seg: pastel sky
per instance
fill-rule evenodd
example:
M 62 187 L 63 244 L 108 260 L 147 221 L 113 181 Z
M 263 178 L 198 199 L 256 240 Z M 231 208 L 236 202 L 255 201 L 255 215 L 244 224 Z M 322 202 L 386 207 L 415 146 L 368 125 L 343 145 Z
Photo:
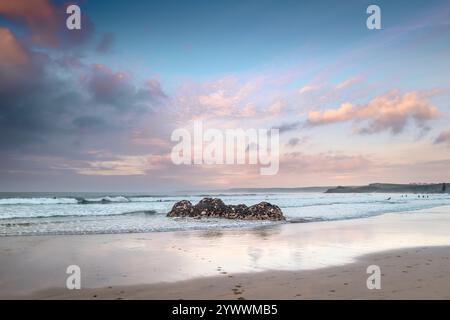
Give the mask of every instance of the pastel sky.
M 363 184 L 375 182 L 450 182 L 450 3 L 446 1 L 323 1 L 251 0 L 70 1 L 81 6 L 82 30 L 68 30 L 65 23 L 67 0 L 0 0 L 0 191 L 150 191 L 217 189 L 236 187 L 284 187 Z M 175 143 L 170 141 L 171 133 L 178 128 L 189 127 L 194 120 L 202 120 L 207 127 L 224 130 L 228 128 L 279 128 L 281 146 L 279 174 L 262 177 L 256 165 L 215 165 L 175 166 L 169 156 Z M 382 30 L 368 30 L 366 9 L 371 3 L 381 7 Z

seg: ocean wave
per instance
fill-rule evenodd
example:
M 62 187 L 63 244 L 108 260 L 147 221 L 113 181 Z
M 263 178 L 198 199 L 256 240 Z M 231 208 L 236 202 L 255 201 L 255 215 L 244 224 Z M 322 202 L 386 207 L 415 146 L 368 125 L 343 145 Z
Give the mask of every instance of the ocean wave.
M 370 199 L 372 200 L 358 201 L 341 201 L 319 202 L 313 202 L 304 204 L 286 205 L 280 205 L 280 208 L 294 208 L 317 207 L 324 206 L 341 205 L 345 205 L 352 204 L 350 205 L 367 204 L 403 204 L 408 203 L 407 201 L 403 200 L 390 200 L 386 199 L 378 200 L 374 200 Z M 414 198 L 413 201 L 415 200 Z
M 154 198 L 153 196 L 139 197 L 113 196 L 102 196 L 104 197 L 88 198 L 76 197 L 72 198 L 68 197 L 50 197 L 28 198 L 6 198 L 0 199 L 0 205 L 41 205 L 74 204 L 99 204 L 118 203 L 141 202 L 171 202 L 175 200 Z
M 77 204 L 78 200 L 75 198 L 59 198 L 53 197 L 55 198 L 8 198 L 0 199 L 0 205 L 14 205 L 27 204 L 31 205 L 48 204 Z
M 113 196 L 115 197 L 110 196 L 106 196 L 104 197 L 94 198 L 90 198 L 84 199 L 86 198 L 81 198 L 77 199 L 79 204 L 90 204 L 109 203 L 119 203 L 130 202 L 130 201 L 127 197 L 121 196 Z
M 0 219 L 0 225 L 4 225 L 8 223 L 3 221 L 10 221 L 26 219 L 31 219 L 31 220 L 47 218 L 77 218 L 81 217 L 86 218 L 110 217 L 131 216 L 153 216 L 159 214 L 165 215 L 165 213 L 159 213 L 155 210 L 141 210 L 137 211 L 134 211 L 119 213 L 91 214 L 93 213 L 81 214 L 69 214 L 65 215 L 61 214 L 57 214 L 39 215 L 30 217 L 28 216 L 25 217 L 21 216 L 15 217 L 11 217 Z
M 301 218 L 288 218 L 287 217 L 286 222 L 291 223 L 305 223 L 316 222 L 320 222 L 330 220 L 320 217 L 305 217 Z

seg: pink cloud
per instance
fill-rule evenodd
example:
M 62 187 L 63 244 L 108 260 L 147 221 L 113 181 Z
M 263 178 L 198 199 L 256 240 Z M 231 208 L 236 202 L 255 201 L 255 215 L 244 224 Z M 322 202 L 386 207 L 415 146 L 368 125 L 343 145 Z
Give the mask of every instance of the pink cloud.
M 267 108 L 268 113 L 272 115 L 273 116 L 277 116 L 281 114 L 285 108 L 286 107 L 286 103 L 282 101 L 276 101 L 276 102 L 269 106 L 268 110 Z
M 358 75 L 349 78 L 337 84 L 335 88 L 338 90 L 341 90 L 346 89 L 361 81 L 363 79 L 362 76 Z
M 442 132 L 441 132 L 439 136 L 435 139 L 434 143 L 437 144 L 446 143 L 450 145 L 450 129 Z
M 255 117 L 257 113 L 255 106 L 252 104 L 250 103 L 248 104 L 240 110 L 239 115 L 243 117 L 249 118 L 250 117 Z
M 372 161 L 366 157 L 361 155 L 347 155 L 330 153 L 308 154 L 297 152 L 293 152 L 285 155 L 281 161 L 281 167 L 285 169 L 303 172 L 325 172 L 332 173 L 352 171 L 362 169 L 367 169 L 372 163 Z
M 35 43 L 44 44 L 53 46 L 57 45 L 58 41 L 56 36 L 57 30 L 60 26 L 58 22 L 63 21 L 58 17 L 58 13 L 55 7 L 51 4 L 49 0 L 17 0 L 13 1 L 0 1 L 0 13 L 18 20 L 25 22 L 28 27 L 32 30 L 33 34 L 32 38 Z
M 365 105 L 355 105 L 348 102 L 342 104 L 338 109 L 329 109 L 322 111 L 312 111 L 308 113 L 308 123 L 313 126 L 348 121 L 366 122 L 366 126 L 356 130 L 360 133 L 365 133 L 370 134 L 389 130 L 395 134 L 401 132 L 411 119 L 420 128 L 425 129 L 427 121 L 437 118 L 440 114 L 438 109 L 426 100 L 437 92 L 424 92 L 414 91 L 408 92 L 402 95 L 399 91 L 394 90 L 375 98 Z
M 196 119 L 198 120 L 231 118 L 254 117 L 260 112 L 258 100 L 259 96 L 255 94 L 263 83 L 263 77 L 256 77 L 244 80 L 242 80 L 232 75 L 228 75 L 223 77 L 202 83 L 190 83 L 186 84 L 178 90 L 178 94 L 172 100 L 175 107 L 180 118 L 187 119 Z
M 322 89 L 322 85 L 318 84 L 309 84 L 304 86 L 299 89 L 299 94 L 302 95 L 319 90 L 321 87 Z
M 13 0 L 15 1 L 2 0 L 0 3 L 0 15 L 4 15 L 7 19 L 25 26 L 29 32 L 32 42 L 37 45 L 54 48 L 64 45 L 72 46 L 78 44 L 92 34 L 94 28 L 92 22 L 86 14 L 82 16 L 82 30 L 72 30 L 68 32 L 65 21 L 67 16 L 66 11 L 66 6 L 72 2 L 69 1 L 63 4 L 56 4 L 50 0 Z
M 170 164 L 170 155 L 156 155 L 152 154 L 144 155 L 113 155 L 104 151 L 90 151 L 89 154 L 95 156 L 96 160 L 78 161 L 72 161 L 60 160 L 51 168 L 59 170 L 68 170 L 73 171 L 80 175 L 91 176 L 129 176 L 144 175 L 161 169 Z
M 203 106 L 214 109 L 220 114 L 224 113 L 225 114 L 229 113 L 230 109 L 234 108 L 235 104 L 239 101 L 239 96 L 230 96 L 226 94 L 224 90 L 219 90 L 205 95 L 201 95 L 198 97 L 199 103 Z
M 7 66 L 13 66 L 24 65 L 29 61 L 29 57 L 26 51 L 23 47 L 17 40 L 14 36 L 9 29 L 0 27 L 0 48 L 1 46 L 0 55 L 0 64 Z

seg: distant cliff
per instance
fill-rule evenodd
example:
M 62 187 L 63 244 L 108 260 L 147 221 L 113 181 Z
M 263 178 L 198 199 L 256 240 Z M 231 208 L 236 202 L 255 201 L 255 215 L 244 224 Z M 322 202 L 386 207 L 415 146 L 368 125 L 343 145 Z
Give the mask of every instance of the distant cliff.
M 448 193 L 450 189 L 449 188 L 449 183 L 429 184 L 395 184 L 375 183 L 364 186 L 340 186 L 333 188 L 328 189 L 325 193 Z

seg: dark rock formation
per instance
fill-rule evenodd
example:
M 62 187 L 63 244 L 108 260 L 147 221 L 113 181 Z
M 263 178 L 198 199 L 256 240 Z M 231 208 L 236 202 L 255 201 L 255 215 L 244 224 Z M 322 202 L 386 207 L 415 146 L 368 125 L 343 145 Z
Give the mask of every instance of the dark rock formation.
M 388 193 L 411 193 L 430 194 L 441 193 L 445 192 L 446 188 L 446 183 L 432 184 L 394 184 L 378 183 L 374 183 L 364 186 L 339 186 L 335 188 L 328 189 L 326 193 Z
M 168 216 L 191 217 L 195 216 L 194 215 L 194 208 L 191 202 L 186 200 L 181 200 L 183 201 L 176 202 L 169 213 Z M 173 214 L 173 215 L 170 214 L 174 213 Z
M 183 200 L 175 203 L 172 209 L 167 215 L 169 217 L 196 217 L 194 218 L 211 217 L 233 219 L 256 220 L 283 220 L 285 219 L 281 210 L 278 206 L 265 202 L 260 203 L 249 207 L 243 204 L 235 205 L 225 205 L 221 199 L 215 198 L 204 198 L 199 203 L 194 206 L 188 200 Z
M 228 211 L 228 207 L 224 204 L 222 200 L 217 198 L 203 198 L 199 203 L 194 206 L 194 214 L 195 216 L 204 217 L 220 217 L 223 213 Z
M 251 216 L 260 217 L 257 219 L 266 220 L 280 220 L 284 219 L 281 209 L 277 206 L 271 204 L 267 202 L 262 202 L 249 207 L 248 210 Z
M 244 219 L 249 215 L 249 211 L 247 206 L 244 204 L 240 204 L 238 205 L 229 205 L 228 208 L 227 214 L 227 218 L 232 219 Z

